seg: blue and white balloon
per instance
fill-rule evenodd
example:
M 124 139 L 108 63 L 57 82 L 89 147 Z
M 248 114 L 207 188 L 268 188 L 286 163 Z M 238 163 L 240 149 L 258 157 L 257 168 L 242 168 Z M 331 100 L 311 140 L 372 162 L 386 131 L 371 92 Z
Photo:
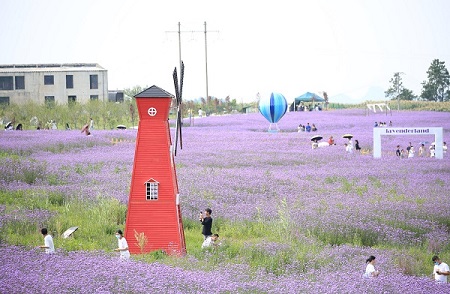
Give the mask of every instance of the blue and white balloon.
M 259 102 L 259 109 L 262 115 L 271 123 L 276 123 L 283 117 L 287 110 L 288 105 L 286 99 L 282 94 L 278 93 L 271 93 L 270 98 L 261 98 Z

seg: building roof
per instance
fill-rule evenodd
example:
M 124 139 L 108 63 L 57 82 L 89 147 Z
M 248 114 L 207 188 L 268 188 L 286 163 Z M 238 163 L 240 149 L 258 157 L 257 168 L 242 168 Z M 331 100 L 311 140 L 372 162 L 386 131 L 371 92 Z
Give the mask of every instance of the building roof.
M 163 98 L 167 97 L 170 98 L 174 98 L 175 96 L 164 90 L 160 88 L 155 85 L 154 85 L 139 93 L 134 96 L 136 98 Z
M 36 72 L 58 72 L 81 71 L 107 71 L 98 64 L 94 63 L 66 63 L 64 64 L 18 64 L 0 65 L 0 73 L 13 73 Z

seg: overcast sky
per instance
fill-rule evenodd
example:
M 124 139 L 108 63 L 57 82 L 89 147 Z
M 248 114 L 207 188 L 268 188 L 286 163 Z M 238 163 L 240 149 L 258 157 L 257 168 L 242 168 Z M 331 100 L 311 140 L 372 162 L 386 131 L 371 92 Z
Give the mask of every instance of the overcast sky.
M 181 53 L 185 64 L 184 99 L 194 99 L 206 95 L 204 22 L 207 22 L 207 39 L 209 95 L 224 98 L 228 96 L 241 102 L 254 100 L 258 92 L 265 96 L 275 91 L 281 93 L 289 100 L 306 92 L 328 92 L 331 102 L 358 102 L 366 100 L 382 100 L 394 72 L 403 72 L 404 85 L 419 96 L 422 82 L 427 78 L 426 72 L 433 59 L 445 61 L 448 69 L 450 61 L 450 0 L 388 0 L 242 1 L 177 1 L 55 0 L 0 0 L 0 64 L 57 63 L 97 63 L 108 70 L 110 90 L 121 89 L 135 86 L 156 85 L 174 94 L 172 71 L 179 63 L 178 21 L 181 23 Z

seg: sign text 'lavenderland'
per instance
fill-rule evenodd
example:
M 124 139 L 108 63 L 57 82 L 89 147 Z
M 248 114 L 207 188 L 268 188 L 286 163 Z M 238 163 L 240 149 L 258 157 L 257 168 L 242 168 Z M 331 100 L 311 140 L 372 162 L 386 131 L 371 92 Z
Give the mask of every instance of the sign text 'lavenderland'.
M 383 128 L 375 127 L 373 130 L 373 154 L 374 158 L 381 158 L 381 136 L 384 135 L 435 135 L 435 157 L 438 159 L 443 159 L 443 127 L 416 127 L 394 128 Z
M 385 129 L 386 133 L 387 134 L 430 134 L 430 128 L 388 128 Z

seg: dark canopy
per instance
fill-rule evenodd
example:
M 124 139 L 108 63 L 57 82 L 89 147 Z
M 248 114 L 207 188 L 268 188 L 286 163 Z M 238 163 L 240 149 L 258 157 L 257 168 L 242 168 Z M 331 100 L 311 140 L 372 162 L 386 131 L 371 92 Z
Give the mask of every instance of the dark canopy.
M 308 92 L 306 92 L 306 93 L 302 95 L 295 98 L 295 102 L 296 106 L 299 102 L 325 102 L 325 99 L 321 97 L 314 93 Z

